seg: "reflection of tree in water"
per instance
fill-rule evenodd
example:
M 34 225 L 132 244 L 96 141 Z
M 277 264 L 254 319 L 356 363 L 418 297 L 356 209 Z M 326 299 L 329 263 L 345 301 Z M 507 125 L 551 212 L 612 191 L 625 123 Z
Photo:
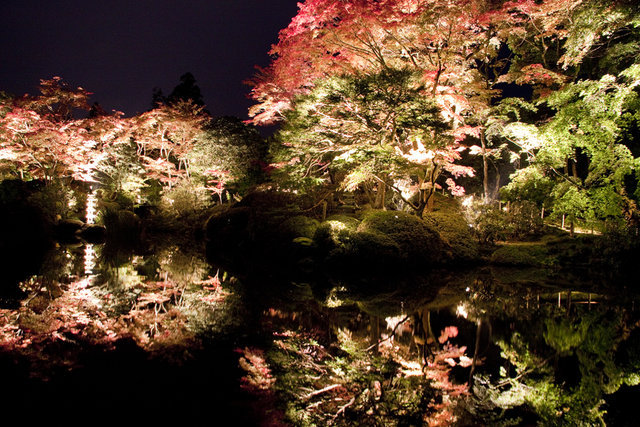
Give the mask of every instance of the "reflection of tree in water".
M 330 290 L 324 302 L 316 302 L 309 286 L 291 283 L 279 288 L 267 279 L 256 283 L 263 293 L 253 297 L 247 284 L 240 284 L 220 271 L 213 270 L 198 256 L 167 247 L 150 256 L 119 254 L 117 260 L 110 259 L 98 245 L 94 253 L 83 247 L 61 248 L 49 262 L 56 267 L 21 284 L 25 296 L 18 308 L 0 310 L 0 356 L 21 360 L 35 378 L 62 375 L 77 368 L 90 351 L 116 352 L 125 342 L 141 354 L 181 364 L 208 339 L 213 343 L 222 334 L 234 337 L 231 345 L 238 348 L 231 363 L 244 371 L 243 389 L 260 397 L 265 420 L 320 425 L 439 425 L 593 424 L 609 419 L 603 412 L 614 408 L 616 391 L 640 383 L 640 321 L 633 307 L 616 306 L 616 301 L 601 295 L 560 290 L 526 280 L 526 286 L 500 281 L 486 271 L 467 275 L 437 288 L 414 285 L 385 294 L 340 288 Z M 241 304 L 238 291 L 248 292 Z M 98 263 L 93 267 L 86 263 L 93 259 Z
M 295 424 L 330 425 L 382 425 L 411 424 L 449 425 L 454 419 L 453 406 L 456 399 L 466 393 L 466 383 L 454 381 L 449 375 L 453 366 L 470 366 L 472 360 L 465 355 L 466 348 L 455 343 L 457 328 L 451 325 L 439 326 L 434 333 L 430 324 L 429 310 L 422 307 L 411 314 L 400 313 L 396 316 L 386 318 L 360 311 L 353 303 L 337 304 L 334 298 L 330 308 L 308 299 L 294 310 L 289 302 L 284 310 L 271 307 L 263 311 L 263 326 L 274 335 L 273 344 L 265 351 L 258 349 L 244 349 L 241 363 L 247 372 L 245 379 L 248 388 L 263 396 L 268 392 L 279 396 L 284 405 L 281 413 L 267 412 L 273 422 L 286 420 Z
M 51 262 L 57 265 L 57 269 L 48 269 L 45 275 L 32 277 L 20 285 L 26 295 L 18 309 L 0 311 L 0 346 L 4 351 L 22 355 L 34 364 L 34 375 L 46 375 L 52 365 L 74 366 L 83 356 L 83 347 L 97 346 L 111 351 L 123 340 L 132 340 L 140 348 L 158 355 L 175 353 L 180 354 L 198 347 L 199 322 L 191 322 L 192 315 L 215 311 L 219 307 L 223 307 L 225 299 L 230 293 L 224 289 L 218 276 L 210 277 L 207 265 L 201 258 L 182 254 L 173 247 L 162 251 L 154 259 L 131 255 L 126 262 L 96 264 L 96 260 L 103 261 L 100 247 L 87 246 L 76 248 L 63 248 L 53 253 Z
M 366 303 L 340 298 L 350 293 L 332 290 L 324 303 L 318 304 L 308 295 L 304 302 L 279 304 L 275 300 L 263 314 L 264 328 L 275 336 L 272 346 L 244 350 L 247 387 L 271 394 L 269 407 L 273 409 L 275 396 L 279 396 L 282 412 L 274 418 L 299 424 L 374 425 L 420 424 L 437 425 L 529 425 L 534 424 L 553 425 L 598 424 L 603 418 L 604 402 L 623 385 L 639 384 L 639 321 L 633 310 L 615 306 L 614 301 L 597 294 L 556 289 L 541 282 L 524 281 L 504 282 L 482 272 L 473 279 L 440 289 L 436 297 L 424 298 L 416 287 L 415 299 L 419 304 L 410 304 L 411 297 L 400 301 L 389 294 L 377 299 L 369 297 Z
M 621 386 L 640 384 L 638 366 L 628 362 L 636 357 L 624 359 L 634 345 L 631 337 L 637 334 L 638 318 L 633 309 L 617 306 L 613 300 L 607 302 L 602 295 L 567 291 L 558 292 L 544 289 L 530 289 L 519 298 L 506 298 L 498 293 L 491 299 L 476 298 L 471 304 L 474 317 L 484 312 L 491 316 L 495 343 L 501 351 L 498 370 L 479 372 L 473 379 L 472 395 L 467 401 L 466 416 L 492 423 L 499 419 L 512 425 L 537 422 L 546 425 L 599 425 L 605 422 L 607 396 L 618 391 Z M 502 308 L 513 302 L 518 311 Z

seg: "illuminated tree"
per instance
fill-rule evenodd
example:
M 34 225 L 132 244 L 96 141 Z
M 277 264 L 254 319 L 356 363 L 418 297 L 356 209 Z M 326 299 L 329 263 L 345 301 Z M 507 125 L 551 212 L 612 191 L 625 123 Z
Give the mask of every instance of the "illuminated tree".
M 554 208 L 558 215 L 568 215 L 570 219 L 617 218 L 623 217 L 632 222 L 637 222 L 637 173 L 639 164 L 636 138 L 632 133 L 638 122 L 637 112 L 639 76 L 637 58 L 640 35 L 637 29 L 640 16 L 636 8 L 624 2 L 608 2 L 549 1 L 545 2 L 515 2 L 511 11 L 511 24 L 517 29 L 509 40 L 510 46 L 518 55 L 509 72 L 501 79 L 534 87 L 534 101 L 542 112 L 528 122 L 515 121 L 506 126 L 508 136 L 519 145 L 532 163 L 528 168 L 538 170 L 518 175 L 541 176 L 556 183 L 552 192 Z M 508 191 L 514 191 L 525 182 L 518 180 L 510 184 Z
M 460 114 L 467 101 L 461 89 L 464 84 L 479 79 L 472 58 L 477 48 L 474 43 L 485 36 L 479 20 L 483 15 L 483 2 L 455 1 L 394 0 L 385 2 L 313 0 L 300 4 L 300 11 L 287 28 L 281 31 L 279 42 L 270 52 L 275 57 L 271 65 L 252 81 L 252 97 L 259 102 L 249 112 L 256 124 L 269 123 L 282 119 L 282 113 L 290 108 L 296 96 L 307 93 L 317 81 L 330 76 L 376 73 L 388 68 L 401 69 L 407 67 L 422 73 L 422 79 L 427 91 L 437 98 L 438 104 L 450 118 Z
M 210 190 L 222 200 L 222 194 L 226 191 L 245 193 L 250 187 L 259 183 L 263 179 L 267 145 L 254 127 L 243 123 L 239 119 L 232 117 L 219 117 L 211 119 L 204 128 L 202 133 L 187 156 L 193 177 L 197 176 Z
M 447 134 L 432 126 L 430 138 L 423 138 L 425 156 L 436 158 L 443 147 L 450 153 L 461 147 L 456 145 L 467 134 L 478 134 L 477 124 L 465 126 L 467 116 L 485 110 L 493 91 L 485 85 L 477 63 L 495 58 L 499 41 L 489 36 L 491 14 L 483 2 L 467 1 L 392 1 L 375 3 L 362 1 L 332 2 L 324 0 L 315 0 L 300 4 L 300 11 L 287 28 L 281 31 L 279 42 L 271 51 L 275 57 L 271 65 L 253 80 L 252 96 L 259 102 L 250 110 L 254 123 L 265 124 L 288 118 L 286 111 L 302 108 L 304 117 L 309 108 L 307 95 L 314 96 L 314 88 L 327 84 L 325 80 L 333 78 L 361 78 L 364 82 L 402 70 L 413 73 L 413 79 L 386 80 L 387 90 L 399 92 L 413 89 L 416 103 L 430 104 L 439 109 L 440 120 L 449 123 L 453 133 Z M 458 193 L 463 190 L 452 181 L 448 186 Z M 452 163 L 456 156 L 450 156 L 446 161 Z M 388 110 L 390 117 L 395 116 L 395 112 Z M 433 164 L 433 170 L 443 168 Z M 333 120 L 337 123 L 340 119 L 334 115 Z
M 195 105 L 189 101 L 180 101 L 170 105 L 162 105 L 155 109 L 144 113 L 131 119 L 132 136 L 136 143 L 149 177 L 170 186 L 176 183 L 183 176 L 189 176 L 189 167 L 188 154 L 201 133 L 202 129 L 208 118 L 203 112 L 202 108 Z
M 377 188 L 376 207 L 383 207 L 385 188 L 394 189 L 420 216 L 430 201 L 440 172 L 447 171 L 454 176 L 473 174 L 470 169 L 453 164 L 459 158 L 457 141 L 448 132 L 449 127 L 440 114 L 440 110 L 433 100 L 422 95 L 425 87 L 415 86 L 415 73 L 410 70 L 397 70 L 387 69 L 377 74 L 329 79 L 316 85 L 314 91 L 296 101 L 296 110 L 292 112 L 280 137 L 285 146 L 285 155 L 296 160 L 282 163 L 284 173 L 298 178 L 298 184 L 331 181 L 342 189 L 352 191 L 360 187 L 367 189 Z M 448 179 L 454 193 L 461 191 Z M 408 200 L 415 195 L 415 200 Z
M 7 112 L 1 120 L 2 135 L 0 151 L 3 159 L 11 161 L 21 177 L 41 178 L 48 182 L 55 178 L 72 177 L 83 181 L 88 179 L 87 172 L 99 160 L 101 153 L 98 144 L 81 121 L 74 120 L 72 114 L 77 109 L 88 110 L 87 100 L 90 94 L 80 87 L 76 89 L 71 88 L 58 77 L 48 80 L 42 80 L 40 86 L 41 96 L 26 96 L 6 101 L 3 108 Z

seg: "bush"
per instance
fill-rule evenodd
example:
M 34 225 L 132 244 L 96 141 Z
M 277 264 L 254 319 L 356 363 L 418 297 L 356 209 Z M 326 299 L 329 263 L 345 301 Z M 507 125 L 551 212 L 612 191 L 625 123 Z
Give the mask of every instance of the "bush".
M 501 247 L 494 252 L 491 257 L 491 263 L 515 266 L 548 266 L 554 263 L 547 250 L 543 245 L 517 244 L 519 245 L 506 245 Z
M 436 199 L 435 207 L 432 212 L 426 212 L 423 217 L 424 221 L 433 228 L 437 230 L 442 238 L 451 246 L 452 253 L 454 258 L 467 261 L 477 259 L 479 250 L 477 242 L 470 229 L 469 224 L 462 213 L 457 200 L 453 198 L 438 195 Z
M 138 239 L 142 231 L 142 224 L 140 218 L 133 212 L 126 210 L 120 210 L 116 204 L 107 204 L 100 217 L 101 222 L 105 226 L 107 235 L 111 239 L 115 239 L 123 241 L 134 241 Z
M 542 234 L 544 224 L 538 209 L 533 203 L 525 201 L 511 204 L 511 209 L 507 212 L 494 205 L 486 205 L 482 207 L 480 213 L 475 221 L 475 228 L 479 239 L 483 242 L 491 242 L 501 240 L 515 239 L 515 240 L 528 238 Z
M 365 215 L 357 230 L 359 232 L 369 232 L 382 234 L 393 240 L 399 247 L 403 256 L 411 263 L 436 263 L 448 260 L 450 253 L 450 249 L 436 230 L 416 216 L 401 211 L 368 211 Z
M 525 201 L 511 204 L 510 212 L 508 212 L 510 221 L 513 225 L 513 238 L 520 239 L 539 235 L 542 233 L 544 225 L 540 210 L 533 202 Z
M 73 216 L 74 212 L 69 208 L 69 202 L 74 195 L 70 188 L 59 181 L 54 181 L 46 185 L 41 185 L 38 189 L 29 196 L 28 201 L 31 205 L 42 211 L 48 217 L 49 221 L 54 221 L 58 218 L 67 218 Z M 84 196 L 81 196 L 75 205 L 79 205 L 80 210 L 84 208 Z
M 168 215 L 180 217 L 201 212 L 211 205 L 211 196 L 208 190 L 190 180 L 186 180 L 170 189 L 164 189 L 160 205 L 160 209 Z

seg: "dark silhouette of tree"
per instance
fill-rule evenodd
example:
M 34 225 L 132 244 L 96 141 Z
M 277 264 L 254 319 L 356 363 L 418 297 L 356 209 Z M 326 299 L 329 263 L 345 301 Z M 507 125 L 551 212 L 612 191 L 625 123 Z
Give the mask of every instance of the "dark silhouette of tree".
M 189 102 L 199 107 L 205 107 L 205 105 L 200 88 L 196 83 L 196 80 L 192 73 L 188 72 L 180 76 L 180 82 L 172 91 L 168 96 L 165 96 L 161 88 L 157 87 L 154 87 L 152 93 L 151 110 L 158 108 L 164 105 L 175 105 L 181 102 Z M 209 114 L 207 110 L 202 111 Z
M 105 111 L 103 107 L 97 102 L 94 102 L 90 108 L 88 114 L 88 118 L 94 118 L 98 117 L 107 116 L 109 115 L 109 113 Z
M 173 90 L 166 99 L 168 104 L 173 104 L 179 101 L 187 101 L 189 100 L 198 106 L 205 106 L 205 104 L 199 87 L 196 83 L 195 77 L 189 71 L 180 77 L 180 82 Z
M 166 104 L 167 100 L 163 93 L 161 88 L 157 87 L 154 87 L 152 92 L 152 96 L 151 109 L 154 109 L 159 107 L 162 105 Z

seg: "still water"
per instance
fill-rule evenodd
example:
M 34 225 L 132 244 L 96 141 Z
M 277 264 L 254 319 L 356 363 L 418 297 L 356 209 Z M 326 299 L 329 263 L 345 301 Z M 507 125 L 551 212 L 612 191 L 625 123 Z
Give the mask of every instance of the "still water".
M 1 412 L 41 420 L 88 421 L 192 422 L 201 425 L 229 425 L 222 421 L 230 418 L 237 425 L 631 425 L 640 381 L 640 314 L 636 308 L 638 297 L 622 284 L 613 287 L 575 275 L 559 275 L 539 270 L 498 270 L 490 268 L 350 280 L 332 277 L 285 280 L 278 274 L 242 275 L 208 263 L 200 250 L 187 251 L 168 245 L 130 252 L 99 245 L 59 246 L 46 256 L 39 273 L 3 289 L 0 310 L 0 373 L 2 380 Z

